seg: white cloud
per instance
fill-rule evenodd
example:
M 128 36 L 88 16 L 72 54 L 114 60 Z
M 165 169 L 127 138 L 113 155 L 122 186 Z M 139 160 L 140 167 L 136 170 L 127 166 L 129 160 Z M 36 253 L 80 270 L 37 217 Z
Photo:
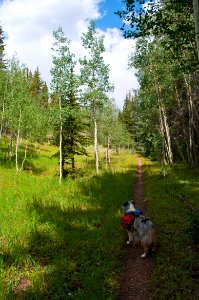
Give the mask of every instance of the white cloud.
M 81 56 L 83 52 L 80 39 L 82 32 L 87 31 L 87 19 L 96 19 L 100 17 L 98 5 L 102 0 L 25 0 L 5 0 L 0 8 L 0 18 L 2 27 L 8 36 L 5 42 L 6 46 L 5 51 L 9 58 L 16 52 L 20 61 L 26 64 L 30 69 L 34 71 L 38 65 L 42 77 L 49 85 L 50 79 L 50 69 L 52 65 L 52 53 L 51 49 L 53 40 L 52 32 L 60 26 L 62 27 L 67 37 L 72 40 L 71 47 L 77 58 Z M 124 39 L 118 29 L 107 29 L 105 33 L 105 43 L 107 50 L 104 57 L 106 61 L 110 66 L 110 81 L 115 84 L 115 91 L 113 95 L 118 106 L 122 107 L 126 92 L 132 88 L 136 88 L 138 85 L 132 71 L 127 70 L 127 65 L 128 55 L 132 48 L 134 42 Z
M 130 89 L 134 89 L 138 88 L 138 83 L 136 78 L 134 74 L 136 70 L 128 69 L 128 58 L 130 53 L 134 51 L 135 42 L 132 40 L 127 40 L 123 38 L 121 33 L 118 29 L 114 28 L 115 29 L 107 29 L 107 32 L 105 34 L 105 45 L 107 50 L 104 56 L 104 61 L 110 65 L 110 81 L 115 84 L 115 90 L 113 95 L 112 93 L 112 97 L 115 97 L 118 107 L 122 108 L 123 104 L 126 94 Z

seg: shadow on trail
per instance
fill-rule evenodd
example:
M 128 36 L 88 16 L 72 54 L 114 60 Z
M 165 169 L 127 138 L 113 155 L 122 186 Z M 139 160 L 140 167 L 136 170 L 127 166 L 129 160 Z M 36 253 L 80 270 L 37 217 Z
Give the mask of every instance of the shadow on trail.
M 117 270 L 121 267 L 120 261 L 124 236 L 119 224 L 120 216 L 118 211 L 125 200 L 131 198 L 132 192 L 131 188 L 135 175 L 135 170 L 133 165 L 131 170 L 120 173 L 106 173 L 101 176 L 92 177 L 89 181 L 81 181 L 79 184 L 79 195 L 86 199 L 86 206 L 82 205 L 68 208 L 69 207 L 52 202 L 44 203 L 43 199 L 35 198 L 29 206 L 30 216 L 34 215 L 38 221 L 36 223 L 29 237 L 27 248 L 21 249 L 18 247 L 22 257 L 26 257 L 39 266 L 39 279 L 34 283 L 34 287 L 23 293 L 26 299 L 67 299 L 71 297 L 81 299 L 111 299 L 114 294 L 117 287 L 116 279 Z M 11 254 L 5 264 L 11 265 L 14 258 Z M 7 297 L 12 300 L 12 291 Z

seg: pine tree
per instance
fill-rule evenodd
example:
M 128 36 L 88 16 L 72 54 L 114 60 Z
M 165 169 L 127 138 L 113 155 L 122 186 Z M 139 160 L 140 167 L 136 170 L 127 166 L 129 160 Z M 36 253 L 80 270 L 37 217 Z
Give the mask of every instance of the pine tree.
M 40 75 L 39 69 L 38 66 L 32 76 L 31 89 L 31 94 L 33 98 L 37 101 L 38 101 L 39 95 L 41 93 L 42 87 L 43 82 L 42 81 Z
M 78 101 L 78 97 L 77 93 L 79 88 L 79 81 L 74 73 L 73 68 L 71 68 L 69 75 L 69 79 L 70 89 L 67 95 L 67 105 L 69 109 L 68 115 L 66 119 L 67 126 L 64 126 L 63 131 L 63 139 L 64 151 L 65 161 L 69 159 L 71 162 L 72 170 L 75 171 L 75 155 L 87 155 L 86 151 L 85 146 L 87 146 L 89 142 L 88 138 L 86 136 L 85 131 L 87 127 L 86 119 L 84 115 L 84 111 L 80 109 L 80 106 Z
M 47 109 L 49 104 L 49 92 L 48 87 L 46 83 L 47 82 L 43 82 L 41 89 L 40 98 L 40 104 L 43 108 Z
M 127 129 L 129 133 L 130 133 L 132 137 L 134 133 L 134 125 L 133 108 L 133 98 L 130 91 L 129 92 L 126 96 L 124 103 L 122 115 L 123 117 L 123 121 L 126 126 Z
M 74 73 L 74 69 L 75 65 L 74 56 L 70 51 L 69 45 L 71 41 L 67 39 L 61 27 L 59 27 L 58 30 L 53 32 L 55 40 L 53 47 L 54 54 L 53 59 L 53 68 L 51 69 L 52 79 L 52 84 L 51 84 L 53 95 L 51 99 L 53 100 L 51 106 L 55 113 L 55 123 L 58 130 L 59 140 L 60 173 L 60 184 L 65 171 L 64 167 L 66 162 L 70 159 L 73 171 L 75 167 L 75 154 L 81 155 L 86 153 L 84 146 L 86 143 L 86 139 L 83 130 L 84 125 L 80 107 L 77 100 L 79 81 Z M 57 111 L 57 102 L 58 104 L 59 111 Z M 59 119 L 56 118 L 56 115 L 59 115 Z

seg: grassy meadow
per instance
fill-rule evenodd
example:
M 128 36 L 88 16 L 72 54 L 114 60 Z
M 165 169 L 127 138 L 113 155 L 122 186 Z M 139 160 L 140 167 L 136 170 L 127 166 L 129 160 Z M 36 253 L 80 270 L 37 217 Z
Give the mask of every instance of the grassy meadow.
M 132 197 L 132 185 L 135 179 L 136 156 L 125 152 L 118 156 L 112 156 L 112 161 L 109 170 L 103 169 L 105 165 L 104 149 L 100 149 L 101 171 L 99 175 L 95 176 L 93 156 L 77 158 L 77 167 L 79 171 L 76 180 L 69 177 L 60 186 L 58 180 L 58 170 L 57 159 L 52 156 L 58 150 L 49 145 L 43 145 L 40 150 L 30 152 L 24 165 L 26 170 L 16 176 L 14 162 L 7 161 L 2 150 L 0 173 L 0 299 L 108 299 L 117 299 L 118 275 L 121 270 L 121 257 L 123 253 L 123 246 L 126 235 L 119 225 L 121 215 L 120 208 L 123 202 Z
M 126 254 L 124 247 L 126 236 L 125 231 L 121 229 L 119 223 L 121 216 L 120 208 L 123 202 L 132 197 L 132 186 L 135 180 L 137 156 L 125 150 L 119 155 L 112 154 L 111 165 L 107 171 L 105 167 L 105 150 L 100 147 L 100 175 L 95 175 L 93 156 L 77 158 L 77 172 L 75 180 L 69 176 L 59 185 L 57 158 L 53 156 L 57 150 L 54 146 L 42 145 L 40 149 L 33 146 L 24 163 L 25 170 L 17 176 L 15 170 L 15 162 L 7 159 L 5 153 L 6 149 L 2 149 L 0 153 L 0 299 L 61 299 L 106 300 L 118 299 L 118 291 L 120 274 L 122 270 L 122 262 Z M 167 173 L 165 179 L 160 175 L 161 165 L 143 157 L 145 169 L 145 198 L 148 208 L 148 214 L 153 220 L 156 225 L 159 245 L 157 253 L 155 266 L 151 280 L 153 299 L 161 300 L 166 299 L 199 299 L 199 257 L 198 253 L 199 233 L 199 170 L 189 170 L 184 166 L 179 164 L 172 168 L 167 168 Z M 22 150 L 21 162 L 24 155 Z

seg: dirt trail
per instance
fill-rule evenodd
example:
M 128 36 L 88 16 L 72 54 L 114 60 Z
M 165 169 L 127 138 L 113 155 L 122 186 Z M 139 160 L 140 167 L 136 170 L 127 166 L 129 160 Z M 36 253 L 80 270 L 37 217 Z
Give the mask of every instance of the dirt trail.
M 126 261 L 124 259 L 124 271 L 122 275 L 120 291 L 119 292 L 119 300 L 126 300 L 130 299 L 137 300 L 148 300 L 152 299 L 150 295 L 150 275 L 151 275 L 154 263 L 154 257 L 149 256 L 146 258 L 141 258 L 140 256 L 143 252 L 141 245 L 136 246 L 132 245 L 126 245 L 127 253 Z M 133 192 L 135 204 L 136 208 L 140 208 L 146 215 L 146 204 L 144 201 L 144 178 L 143 173 L 142 158 L 138 156 L 138 161 L 137 172 L 136 177 L 137 177 L 135 185 L 133 188 Z

